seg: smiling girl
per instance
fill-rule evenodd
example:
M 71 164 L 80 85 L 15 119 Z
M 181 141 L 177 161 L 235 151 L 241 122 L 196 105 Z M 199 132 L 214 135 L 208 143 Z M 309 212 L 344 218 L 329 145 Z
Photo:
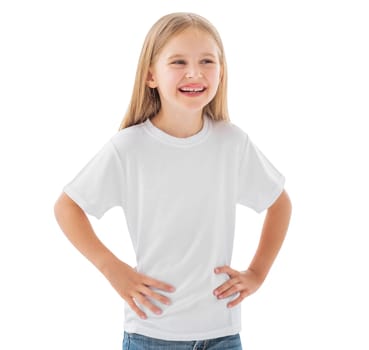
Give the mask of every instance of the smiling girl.
M 123 349 L 210 349 L 242 349 L 239 333 L 241 329 L 241 301 L 259 288 L 265 279 L 279 251 L 287 231 L 291 213 L 291 204 L 284 187 L 285 178 L 258 149 L 243 130 L 230 121 L 227 108 L 227 70 L 223 46 L 219 35 L 211 23 L 202 17 L 192 13 L 173 13 L 160 18 L 147 34 L 139 61 L 130 105 L 118 131 L 64 188 L 55 205 L 55 214 L 60 227 L 75 247 L 101 271 L 125 302 L 125 316 Z M 260 213 L 267 210 L 258 248 L 253 259 L 243 272 L 230 268 L 233 245 L 236 204 L 244 205 Z M 132 267 L 117 258 L 96 236 L 86 214 L 92 215 L 99 219 L 113 206 L 123 207 L 138 266 Z

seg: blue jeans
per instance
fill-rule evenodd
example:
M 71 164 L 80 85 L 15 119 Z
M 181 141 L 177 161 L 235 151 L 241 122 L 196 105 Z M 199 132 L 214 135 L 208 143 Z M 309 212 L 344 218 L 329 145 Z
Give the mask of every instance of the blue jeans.
M 134 333 L 130 333 L 124 332 L 123 346 L 123 350 L 242 350 L 241 340 L 239 334 L 201 341 L 172 341 L 157 339 Z

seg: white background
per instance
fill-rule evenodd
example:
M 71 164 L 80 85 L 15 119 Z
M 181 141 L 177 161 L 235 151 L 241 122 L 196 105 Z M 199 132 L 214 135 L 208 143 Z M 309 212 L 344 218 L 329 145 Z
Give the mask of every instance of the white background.
M 36 1 L 2 1 L 0 7 L 0 140 L 1 164 L 0 277 L 0 349 L 120 349 L 123 329 L 123 301 L 99 272 L 65 238 L 54 218 L 53 206 L 63 187 L 118 129 L 129 101 L 138 57 L 144 37 L 153 23 L 165 13 L 179 11 L 196 12 L 208 18 L 218 29 L 224 42 L 229 66 L 229 103 L 232 122 L 243 128 L 287 179 L 286 188 L 293 202 L 293 216 L 286 241 L 265 283 L 258 292 L 244 301 L 242 340 L 246 350 L 279 349 L 368 349 L 368 232 L 368 143 L 366 120 L 369 116 L 369 12 L 364 1 L 221 1 L 81 1 Z M 236 235 L 233 268 L 245 269 L 255 250 L 264 216 L 239 205 L 237 212 Z M 134 260 L 124 217 L 120 208 L 113 208 L 99 221 L 91 216 L 91 221 L 101 239 L 123 260 L 133 264 Z

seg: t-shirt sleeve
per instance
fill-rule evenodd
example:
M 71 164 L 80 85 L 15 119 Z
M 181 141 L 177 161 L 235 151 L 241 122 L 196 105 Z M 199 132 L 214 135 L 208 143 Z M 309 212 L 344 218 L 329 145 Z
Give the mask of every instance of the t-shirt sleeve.
M 124 173 L 121 161 L 118 153 L 112 141 L 110 139 L 81 170 L 77 174 L 74 179 L 63 187 L 63 191 L 77 203 L 86 213 L 99 219 L 111 208 L 115 206 L 119 206 L 123 207 L 124 195 Z
M 241 159 L 239 178 L 238 195 L 238 199 L 237 203 L 251 208 L 259 213 L 270 207 L 283 191 L 285 182 L 285 178 L 272 164 L 249 138 L 246 134 L 246 140 Z

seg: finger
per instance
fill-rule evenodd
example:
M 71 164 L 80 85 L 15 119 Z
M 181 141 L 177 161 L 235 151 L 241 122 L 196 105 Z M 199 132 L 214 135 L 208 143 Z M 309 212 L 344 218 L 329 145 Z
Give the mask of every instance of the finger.
M 169 305 L 171 304 L 170 299 L 160 294 L 153 291 L 153 290 L 146 286 L 142 285 L 140 289 L 140 292 L 145 295 L 162 303 L 162 304 Z
M 242 302 L 249 294 L 248 291 L 244 290 L 246 291 L 241 292 L 239 296 L 235 299 L 227 304 L 227 307 L 230 308 L 235 306 Z
M 233 285 L 238 283 L 240 282 L 239 273 L 240 272 L 234 271 L 237 273 L 233 274 L 232 273 L 232 277 L 214 290 L 214 295 L 216 295 L 216 296 L 222 293 L 233 286 Z
M 239 272 L 229 267 L 230 266 L 224 265 L 226 266 L 216 267 L 214 271 L 214 272 L 218 274 L 223 273 L 227 273 L 231 278 L 238 275 Z
M 171 285 L 161 281 L 148 277 L 147 276 L 144 280 L 144 284 L 161 290 L 169 292 L 173 292 L 175 291 L 175 287 Z
M 226 290 L 226 291 L 218 295 L 218 299 L 222 299 L 228 297 L 241 291 L 241 287 L 242 288 L 240 284 L 235 284 L 230 288 Z
M 162 310 L 158 307 L 152 303 L 151 304 L 150 300 L 143 295 L 139 293 L 138 292 L 135 296 L 135 298 L 139 303 L 147 308 L 154 313 L 158 315 L 162 314 Z
M 223 293 L 230 288 L 236 283 L 238 283 L 239 282 L 235 279 L 230 279 L 224 283 L 220 286 L 215 289 L 213 294 L 217 296 Z
M 126 300 L 131 309 L 142 319 L 147 319 L 147 315 L 139 308 L 138 307 L 134 301 L 133 298 L 130 298 Z

